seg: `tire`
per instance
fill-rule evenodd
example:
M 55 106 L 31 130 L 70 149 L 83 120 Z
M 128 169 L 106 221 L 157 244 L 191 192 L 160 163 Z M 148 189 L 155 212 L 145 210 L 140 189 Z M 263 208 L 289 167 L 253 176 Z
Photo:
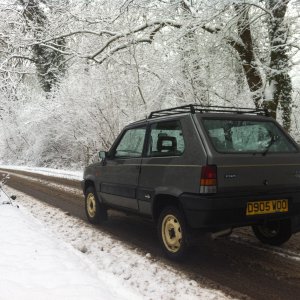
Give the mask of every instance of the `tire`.
M 291 224 L 290 220 L 281 220 L 277 221 L 271 221 L 266 223 L 262 225 L 256 225 L 252 226 L 253 231 L 258 240 L 260 240 L 262 243 L 274 246 L 279 246 L 281 245 L 290 239 L 291 235 L 292 235 Z
M 88 221 L 93 224 L 98 224 L 102 223 L 107 220 L 107 211 L 99 201 L 96 194 L 94 187 L 88 187 L 85 194 L 85 210 Z
M 165 255 L 170 259 L 175 260 L 182 260 L 186 255 L 188 251 L 188 244 L 187 240 L 188 234 L 187 226 L 183 215 L 180 210 L 175 207 L 169 206 L 162 210 L 159 217 L 158 222 L 158 234 L 161 245 Z

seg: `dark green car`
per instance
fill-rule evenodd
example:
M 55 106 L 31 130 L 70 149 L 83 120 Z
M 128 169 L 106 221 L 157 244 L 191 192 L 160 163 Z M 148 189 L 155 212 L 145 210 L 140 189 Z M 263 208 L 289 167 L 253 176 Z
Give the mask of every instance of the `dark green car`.
M 86 212 L 88 220 L 92 223 L 99 223 L 107 218 L 107 209 L 115 209 L 137 214 L 151 218 L 157 223 L 159 236 L 163 250 L 169 258 L 178 259 L 183 257 L 194 234 L 211 232 L 216 236 L 230 234 L 233 228 L 251 225 L 255 234 L 261 242 L 273 245 L 279 245 L 287 241 L 292 234 L 300 230 L 300 157 L 298 145 L 266 111 L 246 108 L 214 107 L 205 107 L 197 105 L 188 105 L 154 112 L 146 119 L 129 125 L 125 127 L 108 152 L 100 151 L 100 161 L 85 168 L 82 185 L 86 201 Z

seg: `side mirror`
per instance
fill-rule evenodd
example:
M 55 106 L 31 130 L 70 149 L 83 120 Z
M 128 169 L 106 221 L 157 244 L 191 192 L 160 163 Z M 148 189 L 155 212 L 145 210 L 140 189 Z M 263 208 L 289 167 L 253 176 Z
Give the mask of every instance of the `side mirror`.
M 99 156 L 100 160 L 105 160 L 107 158 L 108 154 L 106 151 L 99 151 Z

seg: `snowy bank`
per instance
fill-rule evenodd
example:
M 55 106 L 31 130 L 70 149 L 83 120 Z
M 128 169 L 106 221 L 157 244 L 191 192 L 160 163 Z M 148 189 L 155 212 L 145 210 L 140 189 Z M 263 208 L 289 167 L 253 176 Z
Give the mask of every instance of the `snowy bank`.
M 83 176 L 83 171 L 78 171 L 64 170 L 51 168 L 33 167 L 22 166 L 8 165 L 0 165 L 0 168 L 11 170 L 17 170 L 35 173 L 43 175 L 56 177 L 69 179 L 78 180 L 82 180 Z
M 42 224 L 31 216 L 26 214 L 15 205 L 7 204 L 11 200 L 0 190 L 0 238 L 1 242 L 0 253 L 0 298 L 5 300 L 22 299 L 70 299 L 74 300 L 79 299 L 142 299 L 129 290 L 122 286 L 117 278 L 96 269 L 89 260 L 86 259 L 83 254 L 69 246 L 63 242 L 58 240 L 44 228 Z

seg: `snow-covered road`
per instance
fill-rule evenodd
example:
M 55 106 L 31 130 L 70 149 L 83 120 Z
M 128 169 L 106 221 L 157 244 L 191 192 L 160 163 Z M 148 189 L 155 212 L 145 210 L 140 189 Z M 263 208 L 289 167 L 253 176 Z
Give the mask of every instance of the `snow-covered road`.
M 99 231 L 78 219 L 67 215 L 59 209 L 41 203 L 30 197 L 6 187 L 8 192 L 17 194 L 17 200 L 13 201 L 12 205 L 0 204 L 0 238 L 2 246 L 0 250 L 0 299 L 99 299 L 229 299 L 221 292 L 208 289 L 183 275 L 152 260 L 150 254 L 143 256 L 134 250 L 127 247 L 120 242 Z M 10 201 L 1 191 L 0 198 L 0 203 Z
M 258 299 L 297 299 L 300 293 L 299 281 L 300 277 L 300 234 L 295 235 L 288 243 L 281 247 L 272 247 L 264 246 L 255 239 L 251 231 L 246 228 L 235 230 L 230 237 L 216 240 L 212 242 L 208 239 L 199 241 L 183 264 L 177 264 L 165 260 L 162 256 L 157 239 L 154 224 L 132 216 L 128 217 L 110 211 L 109 221 L 101 226 L 92 226 L 85 221 L 83 199 L 79 181 L 71 180 L 65 172 L 42 170 L 32 170 L 28 173 L 23 170 L 13 170 L 9 171 L 11 177 L 7 183 L 19 191 L 15 191 L 6 185 L 6 189 L 11 193 L 15 193 L 19 196 L 14 203 L 19 204 L 21 212 L 37 218 L 44 229 L 87 259 L 98 270 L 118 280 L 120 286 L 144 299 L 225 299 L 230 295 L 237 298 L 248 299 L 247 297 Z M 0 170 L 0 176 L 8 172 Z
M 1 242 L 0 253 L 0 299 L 5 299 L 9 300 L 18 299 L 74 299 L 141 299 L 142 297 L 128 288 L 123 287 L 120 281 L 117 277 L 95 267 L 83 254 L 59 239 L 51 232 L 39 221 L 26 212 L 22 206 L 19 209 L 16 204 L 8 204 L 10 201 L 4 193 L 0 189 L 0 238 Z

